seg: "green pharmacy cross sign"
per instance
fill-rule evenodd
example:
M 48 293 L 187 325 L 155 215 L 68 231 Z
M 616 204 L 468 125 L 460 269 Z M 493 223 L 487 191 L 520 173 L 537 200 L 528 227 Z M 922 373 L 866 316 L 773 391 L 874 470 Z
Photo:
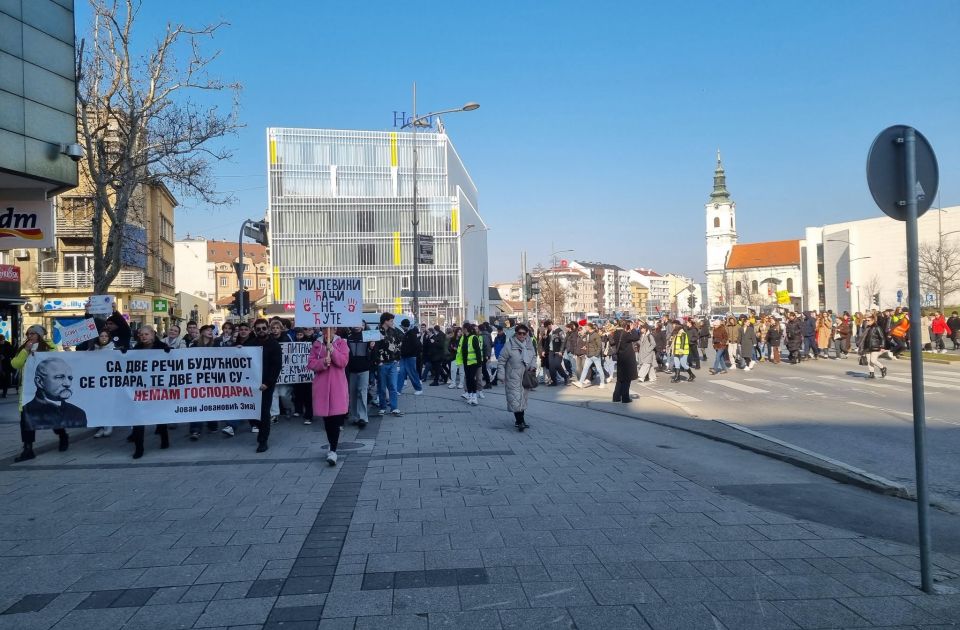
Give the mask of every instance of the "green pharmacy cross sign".
M 163 312 L 165 313 L 169 311 L 168 300 L 159 298 L 153 300 L 153 312 L 158 313 Z

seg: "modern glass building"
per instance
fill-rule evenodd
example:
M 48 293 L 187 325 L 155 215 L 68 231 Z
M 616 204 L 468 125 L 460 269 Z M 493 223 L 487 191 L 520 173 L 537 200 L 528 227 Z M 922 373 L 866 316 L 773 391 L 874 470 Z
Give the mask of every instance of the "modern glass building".
M 403 313 L 412 312 L 412 298 L 402 295 L 413 288 L 413 133 L 314 129 L 267 128 L 270 249 L 275 302 L 292 304 L 296 277 L 362 277 L 366 308 Z M 478 213 L 477 190 L 447 134 L 442 132 L 417 132 L 419 232 L 434 238 L 434 264 L 419 264 L 421 317 L 427 323 L 483 319 L 487 316 L 488 284 L 486 226 Z

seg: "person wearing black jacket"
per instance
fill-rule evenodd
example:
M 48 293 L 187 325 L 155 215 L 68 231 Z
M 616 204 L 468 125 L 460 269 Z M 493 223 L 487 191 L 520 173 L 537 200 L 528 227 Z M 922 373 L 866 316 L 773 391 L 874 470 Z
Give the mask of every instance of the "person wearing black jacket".
M 630 383 L 638 378 L 637 360 L 633 345 L 640 340 L 640 334 L 631 321 L 621 321 L 610 337 L 610 345 L 612 353 L 615 349 L 617 358 L 616 369 L 616 382 L 612 402 L 631 403 Z
M 689 319 L 686 323 L 686 330 L 688 337 L 689 350 L 688 351 L 688 367 L 692 369 L 700 369 L 700 357 L 699 338 L 700 332 L 695 320 Z
M 879 360 L 880 353 L 884 350 L 885 336 L 881 329 L 878 325 L 876 319 L 872 314 L 868 314 L 865 319 L 865 329 L 860 337 L 860 354 L 866 357 L 866 362 L 869 372 L 869 378 L 875 378 L 875 369 L 878 368 L 882 377 L 886 377 L 886 367 L 881 364 Z
M 262 359 L 263 364 L 262 381 L 259 389 L 262 393 L 259 425 L 257 453 L 265 452 L 268 448 L 268 441 L 271 429 L 270 407 L 274 390 L 282 368 L 282 350 L 276 338 L 270 334 L 267 319 L 257 319 L 254 324 L 254 331 L 256 335 L 255 345 L 261 346 L 263 350 Z
M 170 348 L 163 342 L 159 340 L 153 327 L 149 325 L 143 325 L 137 331 L 138 342 L 129 350 L 133 351 L 146 350 L 162 350 L 170 353 Z M 126 439 L 134 444 L 135 448 L 133 459 L 140 459 L 144 453 L 145 425 L 133 426 L 131 435 Z M 155 434 L 159 435 L 161 440 L 160 449 L 169 449 L 169 436 L 168 427 L 165 423 L 156 425 Z M 122 351 L 126 351 L 125 345 Z
M 541 355 L 546 361 L 545 367 L 549 372 L 551 381 L 550 386 L 557 386 L 559 383 L 559 377 L 563 379 L 565 385 L 569 385 L 569 376 L 565 370 L 563 365 L 562 356 L 565 340 L 561 327 L 555 325 L 548 320 L 546 323 L 547 330 L 540 340 L 541 351 Z
M 401 328 L 403 337 L 400 347 L 400 353 L 399 374 L 397 378 L 397 393 L 401 393 L 408 377 L 414 389 L 414 395 L 421 395 L 423 390 L 419 375 L 417 363 L 423 348 L 417 326 L 412 328 L 410 320 L 405 318 L 401 322 Z
M 958 335 L 960 335 L 960 318 L 957 311 L 953 311 L 947 321 L 947 325 L 949 329 L 949 338 L 953 344 L 953 350 L 960 349 L 960 343 L 958 343 Z
M 430 386 L 436 386 L 446 382 L 444 371 L 444 366 L 446 363 L 448 341 L 446 336 L 441 329 L 439 325 L 434 325 L 434 333 L 428 350 L 425 350 L 426 354 L 425 359 L 430 361 L 434 379 Z
M 348 417 L 355 424 L 362 428 L 366 426 L 369 420 L 367 402 L 370 371 L 372 367 L 372 356 L 375 344 L 363 341 L 363 327 L 354 327 L 346 337 L 350 352 L 348 363 L 346 369 L 348 380 L 348 394 L 349 398 Z

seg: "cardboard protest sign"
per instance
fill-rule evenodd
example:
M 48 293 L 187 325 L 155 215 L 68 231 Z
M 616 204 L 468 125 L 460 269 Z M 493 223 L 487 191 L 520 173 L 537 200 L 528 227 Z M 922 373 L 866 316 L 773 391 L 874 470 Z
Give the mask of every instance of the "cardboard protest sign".
M 109 295 L 95 295 L 90 297 L 87 312 L 92 315 L 111 315 L 114 309 L 113 304 L 113 297 Z
M 96 324 L 93 318 L 88 318 L 71 325 L 63 327 L 59 327 L 61 345 L 65 347 L 74 347 L 84 342 L 97 337 L 98 335 Z
M 258 419 L 262 394 L 259 389 L 262 373 L 262 347 L 231 347 L 227 348 L 193 348 L 165 352 L 161 350 L 81 352 L 44 352 L 31 355 L 23 370 L 22 396 L 24 419 L 31 428 L 40 429 L 75 427 L 123 426 L 168 423 Z
M 312 347 L 312 342 L 290 342 L 280 344 L 282 351 L 282 368 L 277 384 L 287 384 L 308 383 L 313 381 L 314 373 L 306 367 Z
M 295 325 L 307 327 L 342 327 L 362 326 L 362 283 L 360 278 L 297 278 L 295 282 Z
M 363 330 L 362 333 L 362 341 L 367 342 L 377 342 L 383 339 L 382 333 L 378 330 Z

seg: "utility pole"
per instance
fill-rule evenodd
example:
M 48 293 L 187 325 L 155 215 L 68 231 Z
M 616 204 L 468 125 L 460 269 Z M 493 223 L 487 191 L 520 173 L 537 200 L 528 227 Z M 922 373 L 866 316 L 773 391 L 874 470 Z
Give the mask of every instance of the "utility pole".
M 413 110 L 412 114 L 413 152 L 412 176 L 413 182 L 413 210 L 412 215 L 413 257 L 413 277 L 412 287 L 413 291 L 412 306 L 413 314 L 418 326 L 420 321 L 419 304 L 420 281 L 419 272 L 419 228 L 418 205 L 418 155 L 417 136 L 418 124 L 416 94 L 416 82 L 413 82 Z M 462 257 L 459 262 L 461 276 L 463 263 Z

